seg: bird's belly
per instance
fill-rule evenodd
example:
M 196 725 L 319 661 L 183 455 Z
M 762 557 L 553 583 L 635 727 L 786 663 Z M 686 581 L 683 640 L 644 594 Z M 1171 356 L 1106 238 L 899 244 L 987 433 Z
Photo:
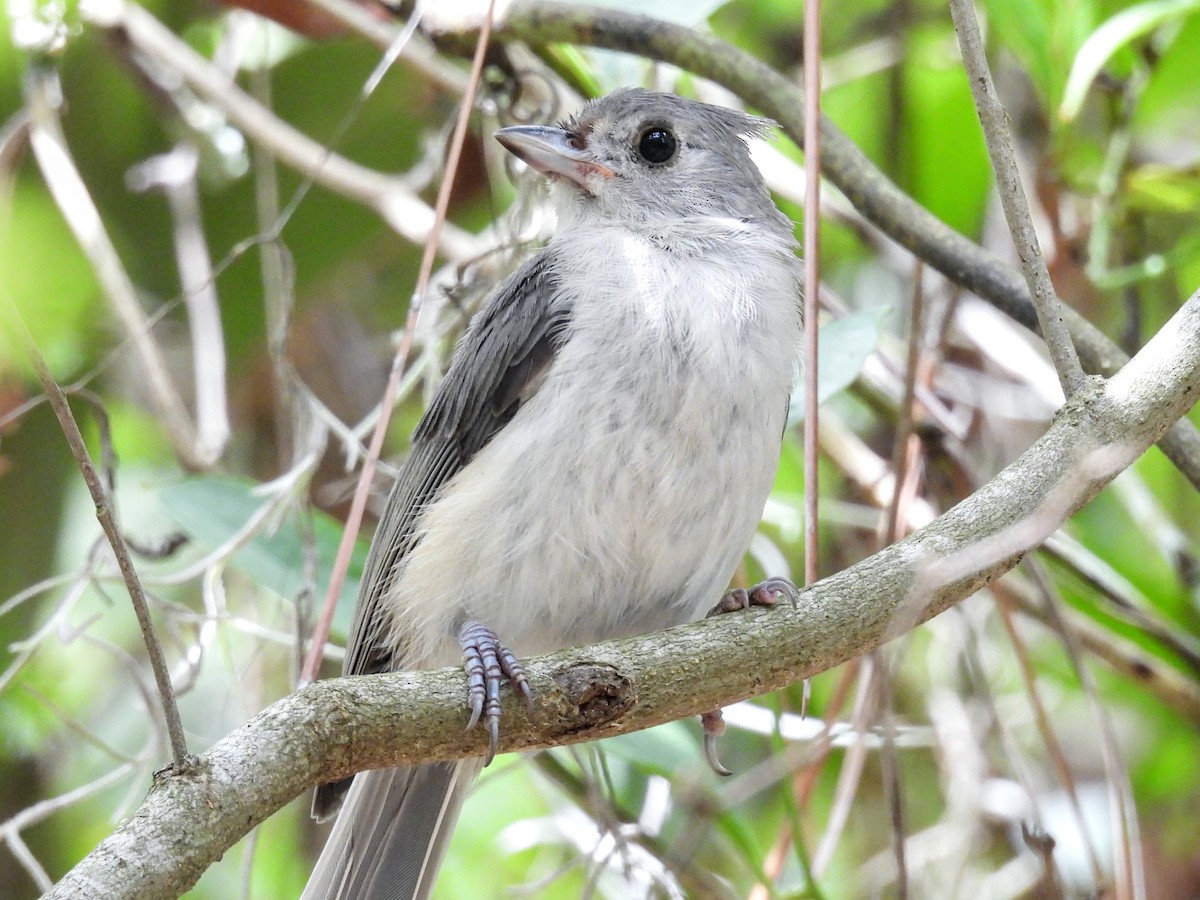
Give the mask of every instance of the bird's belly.
M 406 665 L 449 665 L 460 661 L 456 630 L 467 619 L 481 620 L 517 653 L 524 655 L 653 630 L 693 619 L 720 597 L 756 529 L 775 474 L 799 336 L 790 248 L 765 250 L 747 238 L 738 267 L 729 267 L 730 246 L 715 255 L 673 253 L 622 230 L 616 239 L 584 230 L 575 234 L 559 258 L 588 261 L 586 277 L 576 273 L 571 326 L 539 389 L 516 414 L 439 493 L 418 523 L 419 538 L 392 593 L 397 643 L 421 651 L 402 654 Z
M 405 665 L 449 665 L 459 660 L 456 632 L 463 621 L 476 619 L 490 626 L 520 656 L 649 631 L 691 620 L 718 599 L 753 534 L 774 477 L 790 379 L 790 360 L 772 362 L 787 371 L 714 372 L 670 352 L 656 360 L 604 359 L 575 346 L 575 354 L 556 360 L 551 377 L 528 404 L 444 489 L 419 522 L 420 541 L 412 551 L 392 597 L 405 645 L 421 651 Z

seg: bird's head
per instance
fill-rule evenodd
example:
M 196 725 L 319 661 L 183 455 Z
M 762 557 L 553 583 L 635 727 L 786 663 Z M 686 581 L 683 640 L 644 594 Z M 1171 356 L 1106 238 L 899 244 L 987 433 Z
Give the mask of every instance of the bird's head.
M 579 113 L 556 126 L 518 126 L 501 129 L 495 136 L 509 151 L 560 186 L 562 205 L 585 220 L 594 218 L 634 224 L 669 224 L 670 220 L 722 217 L 751 221 L 774 221 L 780 218 L 750 154 L 746 139 L 763 134 L 773 123 L 745 113 L 668 94 L 633 88 L 616 91 L 587 104 Z

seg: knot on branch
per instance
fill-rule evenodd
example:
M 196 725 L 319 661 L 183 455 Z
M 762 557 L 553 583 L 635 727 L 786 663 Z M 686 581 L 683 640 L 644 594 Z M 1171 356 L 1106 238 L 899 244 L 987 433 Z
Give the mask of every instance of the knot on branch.
M 569 712 L 564 710 L 565 717 L 571 721 L 563 733 L 569 733 L 586 730 L 620 718 L 635 706 L 637 698 L 633 682 L 613 666 L 593 663 L 587 663 L 572 666 L 554 673 L 551 677 L 563 693 L 565 701 L 571 708 Z
M 152 781 L 154 786 L 159 787 L 163 785 L 173 778 L 208 774 L 209 764 L 203 757 L 193 754 L 187 754 L 180 763 L 170 763 L 152 772 Z

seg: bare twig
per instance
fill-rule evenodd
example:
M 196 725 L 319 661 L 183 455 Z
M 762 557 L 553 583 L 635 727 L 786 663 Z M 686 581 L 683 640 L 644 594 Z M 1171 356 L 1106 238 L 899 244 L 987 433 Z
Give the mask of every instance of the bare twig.
M 1075 779 L 1057 736 L 1038 687 L 1037 677 L 1030 659 L 1027 647 L 1016 629 L 1012 609 L 1008 606 L 1004 593 L 996 593 L 1000 618 L 1011 645 L 1034 716 L 1034 720 L 1044 748 L 1056 772 L 1084 846 L 1088 863 L 1095 885 L 1103 884 L 1103 874 L 1096 848 L 1080 803 Z
M 907 521 L 907 499 L 915 494 L 920 480 L 916 463 L 921 447 L 913 432 L 916 390 L 924 333 L 925 298 L 923 288 L 923 266 L 918 259 L 914 272 L 908 327 L 907 355 L 904 376 L 904 388 L 893 445 L 892 464 L 894 475 L 894 490 L 886 511 L 881 544 L 900 540 L 902 533 L 900 522 Z M 897 895 L 903 900 L 908 896 L 908 868 L 904 819 L 903 786 L 896 754 L 894 697 L 891 684 L 893 668 L 889 663 L 888 647 L 873 652 L 873 671 L 877 673 L 879 697 L 877 707 L 883 720 L 885 741 L 881 756 L 881 766 L 891 814 L 893 851 L 897 872 Z
M 65 396 L 54 378 L 11 302 L 3 304 L 13 330 L 24 346 L 79 466 L 95 505 L 97 517 L 113 551 L 128 589 L 154 674 L 176 768 L 181 771 L 186 765 L 188 751 L 166 661 L 156 635 L 140 580 L 116 521 L 110 493 L 97 471 Z
M 1100 698 L 1090 671 L 1083 665 L 1078 639 L 1061 613 L 1061 604 L 1035 560 L 1028 563 L 1041 590 L 1048 621 L 1061 638 L 1068 657 L 1097 723 L 1108 791 L 1112 834 L 1119 838 L 1113 842 L 1115 893 L 1118 900 L 1145 900 L 1146 890 L 1137 815 L 1127 770 L 1123 762 L 1112 721 Z
M 838 777 L 831 808 L 825 823 L 825 829 L 813 854 L 813 873 L 818 878 L 824 874 L 832 858 L 845 825 L 859 785 L 866 759 L 866 735 L 876 714 L 875 704 L 877 693 L 874 682 L 881 674 L 877 666 L 878 656 L 869 654 L 862 666 L 864 672 L 858 681 L 858 691 L 851 717 L 854 729 L 855 740 L 844 755 Z
M 1133 641 L 1117 636 L 1108 628 L 1081 614 L 1061 609 L 1059 614 L 1081 647 L 1142 687 L 1180 714 L 1200 725 L 1200 684 L 1184 675 L 1176 668 L 1163 660 L 1148 654 Z M 1054 627 L 1044 604 L 1034 597 L 1031 589 L 1019 589 L 1013 579 L 1005 579 L 992 588 L 997 591 L 1008 591 L 1024 613 L 1050 627 Z
M 791 787 L 797 806 L 806 808 L 818 778 L 833 746 L 832 732 L 851 689 L 858 679 L 861 669 L 861 659 L 851 659 L 844 668 L 824 711 L 825 719 L 821 732 L 810 742 L 809 750 L 812 760 L 795 774 Z M 785 823 L 774 842 L 764 863 L 765 874 L 773 879 L 778 879 L 783 870 L 789 846 L 794 841 L 801 840 L 800 836 L 794 835 L 790 826 Z M 748 896 L 748 900 L 766 900 L 772 895 L 768 885 L 762 883 L 755 885 Z M 851 740 L 856 740 L 858 736 L 849 732 L 846 737 Z
M 820 246 L 820 188 L 821 168 L 819 119 L 820 113 L 821 71 L 820 0 L 809 0 L 805 4 L 803 44 L 805 111 L 806 128 L 803 145 L 805 161 L 804 280 L 805 417 L 804 422 L 805 584 L 814 583 L 819 576 L 819 543 L 818 538 L 819 492 L 817 459 L 818 451 L 818 304 L 820 280 L 819 256 Z
M 889 646 L 874 652 L 873 656 L 878 673 L 879 711 L 883 721 L 883 745 L 880 756 L 882 776 L 890 814 L 893 856 L 896 864 L 897 900 L 906 900 L 909 895 L 909 884 L 903 786 L 896 746 L 896 719 L 891 679 L 895 668 L 889 664 Z
M 20 839 L 19 835 L 22 830 L 33 826 L 61 810 L 98 793 L 113 784 L 119 783 L 133 768 L 132 764 L 122 763 L 92 781 L 53 798 L 49 798 L 27 807 L 0 825 L 0 834 L 42 892 L 52 889 L 53 883 L 36 859 Z
M 1060 306 L 1037 237 L 1017 165 L 1004 110 L 998 99 L 985 54 L 972 0 L 950 0 L 949 4 L 993 168 L 1002 204 L 1033 300 L 1042 334 L 1065 394 L 1068 398 L 1081 388 L 1085 376 L 1060 310 Z
M 395 232 L 415 243 L 426 241 L 433 231 L 436 213 L 415 194 L 402 177 L 376 172 L 345 159 L 278 118 L 230 81 L 224 73 L 178 38 L 141 6 L 121 0 L 107 0 L 87 8 L 91 23 L 99 28 L 118 31 L 145 57 L 179 75 L 197 95 L 217 106 L 253 140 L 269 148 L 278 159 L 332 190 L 352 199 L 380 215 Z M 482 246 L 480 239 L 449 223 L 440 230 L 439 248 L 450 259 L 463 260 L 477 255 Z
M 172 220 L 176 256 L 191 338 L 195 397 L 197 454 L 204 459 L 218 460 L 221 456 L 231 434 L 226 401 L 226 368 L 225 347 L 218 300 L 209 252 L 203 229 L 197 180 L 198 152 L 194 145 L 183 141 L 169 152 L 142 163 L 130 171 L 129 180 L 134 190 L 147 191 L 159 188 L 166 196 Z
M 354 0 L 306 0 L 312 5 L 322 10 L 384 51 L 393 47 L 400 29 L 392 23 L 371 14 L 365 5 Z M 433 83 L 455 94 L 464 95 L 469 90 L 473 90 L 471 78 L 458 67 L 445 59 L 427 39 L 415 34 L 401 60 L 425 76 Z

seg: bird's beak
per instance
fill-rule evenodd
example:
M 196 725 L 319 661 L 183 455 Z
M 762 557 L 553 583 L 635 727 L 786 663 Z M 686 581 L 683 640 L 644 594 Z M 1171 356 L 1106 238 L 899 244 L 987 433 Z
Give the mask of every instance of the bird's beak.
M 590 193 L 597 177 L 610 178 L 616 174 L 610 169 L 598 163 L 585 151 L 572 146 L 570 133 L 560 128 L 544 126 L 514 126 L 501 129 L 495 133 L 495 137 L 504 147 L 531 167 L 548 176 L 564 178 Z

